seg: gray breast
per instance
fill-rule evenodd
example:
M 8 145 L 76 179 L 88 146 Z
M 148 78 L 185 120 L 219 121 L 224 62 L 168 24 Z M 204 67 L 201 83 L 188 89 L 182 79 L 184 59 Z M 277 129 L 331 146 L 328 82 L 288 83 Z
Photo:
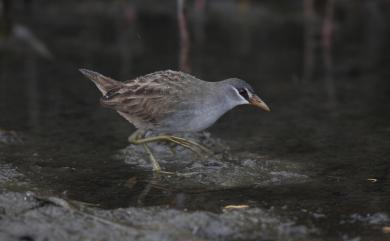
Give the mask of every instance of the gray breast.
M 177 105 L 174 112 L 160 123 L 159 129 L 163 131 L 190 132 L 195 132 L 204 130 L 212 125 L 225 113 L 234 107 L 234 103 L 230 103 L 226 96 L 221 91 L 221 90 L 215 87 L 214 83 L 204 82 L 205 86 L 202 88 L 193 89 L 193 92 L 187 94 L 187 98 Z

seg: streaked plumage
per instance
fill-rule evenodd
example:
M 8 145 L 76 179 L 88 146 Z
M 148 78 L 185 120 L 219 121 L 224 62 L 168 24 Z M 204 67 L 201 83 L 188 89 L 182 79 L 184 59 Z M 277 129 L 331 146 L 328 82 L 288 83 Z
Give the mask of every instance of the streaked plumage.
M 103 95 L 100 101 L 103 106 L 116 110 L 116 111 L 139 129 L 153 129 L 163 131 L 200 131 L 210 126 L 224 113 L 235 106 L 236 104 L 225 100 L 227 95 L 219 92 L 226 89 L 225 81 L 217 82 L 207 82 L 199 79 L 193 76 L 182 72 L 169 70 L 156 72 L 123 82 L 118 81 L 89 70 L 84 69 L 79 70 L 95 83 Z
M 165 120 L 173 115 L 176 108 L 186 102 L 185 98 L 182 98 L 182 94 L 188 92 L 185 85 L 190 85 L 195 79 L 195 77 L 180 72 L 168 71 L 160 71 L 140 77 L 122 83 L 118 83 L 114 88 L 110 90 L 102 97 L 101 102 L 103 106 L 111 108 L 117 111 L 124 117 L 138 128 L 143 129 L 171 129 L 172 127 Z
M 217 82 L 209 82 L 201 80 L 191 75 L 182 72 L 169 70 L 159 71 L 139 77 L 123 82 L 117 81 L 90 70 L 84 69 L 79 69 L 83 74 L 94 82 L 103 95 L 100 101 L 103 106 L 116 110 L 122 116 L 135 126 L 139 131 L 129 139 L 133 144 L 142 144 L 147 148 L 146 142 L 159 140 L 170 141 L 184 146 L 194 151 L 193 147 L 199 148 L 204 150 L 206 149 L 197 144 L 187 140 L 172 136 L 159 136 L 151 140 L 139 139 L 138 133 L 144 133 L 148 130 L 153 130 L 163 132 L 192 132 L 204 130 L 213 124 L 218 118 L 231 109 L 238 105 L 247 104 L 252 104 L 265 110 L 270 111 L 268 107 L 254 92 L 251 86 L 244 81 L 239 79 L 233 78 Z M 158 163 L 150 152 L 150 150 L 146 149 L 151 156 L 155 170 L 160 170 Z

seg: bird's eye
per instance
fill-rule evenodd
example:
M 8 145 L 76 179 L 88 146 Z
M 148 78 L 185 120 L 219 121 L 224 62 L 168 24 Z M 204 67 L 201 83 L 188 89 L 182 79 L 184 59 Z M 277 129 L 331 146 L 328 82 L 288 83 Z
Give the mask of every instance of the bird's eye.
M 242 89 L 238 89 L 239 94 L 245 99 L 248 100 L 249 98 L 249 96 L 247 90 L 244 88 L 240 88 Z

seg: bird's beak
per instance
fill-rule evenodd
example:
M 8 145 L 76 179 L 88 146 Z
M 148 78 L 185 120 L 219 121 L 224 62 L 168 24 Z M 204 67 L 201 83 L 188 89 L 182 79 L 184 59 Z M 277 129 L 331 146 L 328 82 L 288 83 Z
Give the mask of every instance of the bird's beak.
M 249 99 L 249 102 L 250 104 L 260 108 L 264 110 L 265 111 L 269 112 L 270 110 L 270 109 L 265 102 L 260 99 L 257 95 L 253 94 Z

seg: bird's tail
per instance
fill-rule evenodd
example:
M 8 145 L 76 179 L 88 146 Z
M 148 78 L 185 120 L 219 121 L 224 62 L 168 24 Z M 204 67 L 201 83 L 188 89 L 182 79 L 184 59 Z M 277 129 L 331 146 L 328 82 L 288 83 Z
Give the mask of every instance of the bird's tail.
M 80 72 L 92 81 L 94 82 L 94 83 L 97 87 L 102 93 L 104 95 L 109 91 L 121 85 L 121 82 L 115 80 L 111 78 L 105 76 L 96 72 L 86 69 L 79 69 Z

